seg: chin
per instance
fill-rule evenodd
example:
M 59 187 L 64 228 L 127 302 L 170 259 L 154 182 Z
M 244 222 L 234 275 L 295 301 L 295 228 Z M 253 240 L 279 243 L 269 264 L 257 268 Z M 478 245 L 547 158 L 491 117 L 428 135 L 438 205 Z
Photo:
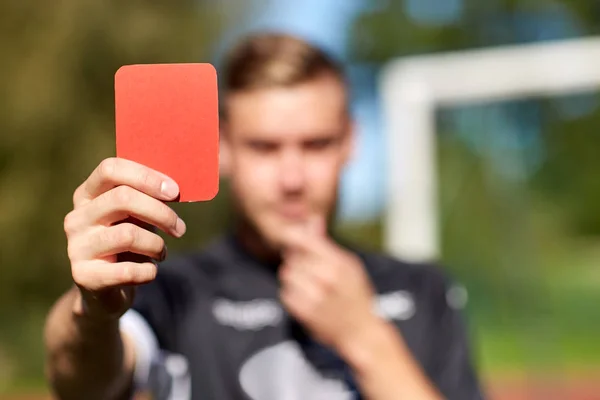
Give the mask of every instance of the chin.
M 265 245 L 272 250 L 278 252 L 282 250 L 283 246 L 281 238 L 278 234 L 274 233 L 269 233 L 265 232 L 260 234 L 261 238 Z M 282 230 L 279 230 L 275 232 L 279 232 Z
M 283 236 L 287 229 L 297 226 L 303 226 L 306 222 L 303 220 L 286 220 L 280 222 L 276 224 L 271 225 L 267 228 L 263 229 L 260 229 L 259 233 L 262 239 L 268 247 L 273 250 L 280 251 L 283 249 Z

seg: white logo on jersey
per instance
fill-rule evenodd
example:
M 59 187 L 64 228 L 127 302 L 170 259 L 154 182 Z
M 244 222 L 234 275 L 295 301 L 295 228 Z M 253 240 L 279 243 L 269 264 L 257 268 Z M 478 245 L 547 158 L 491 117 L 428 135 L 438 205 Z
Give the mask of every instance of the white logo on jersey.
M 351 400 L 354 396 L 348 389 L 343 381 L 326 378 L 306 360 L 298 344 L 292 341 L 287 341 L 261 350 L 247 360 L 242 367 L 239 375 L 240 383 L 245 393 L 253 400 Z
M 282 321 L 283 312 L 280 306 L 275 300 L 267 299 L 259 299 L 243 302 L 236 302 L 225 299 L 217 299 L 213 305 L 213 313 L 215 317 L 221 324 L 233 327 L 240 330 L 252 330 L 256 331 L 268 326 L 276 326 Z
M 416 312 L 415 302 L 412 295 L 406 291 L 397 291 L 380 295 L 376 299 L 375 309 L 377 314 L 382 318 L 389 320 L 409 320 Z
M 468 301 L 468 293 L 465 287 L 460 285 L 455 285 L 448 289 L 446 295 L 446 299 L 449 307 L 453 309 L 458 310 L 463 309 L 466 305 Z

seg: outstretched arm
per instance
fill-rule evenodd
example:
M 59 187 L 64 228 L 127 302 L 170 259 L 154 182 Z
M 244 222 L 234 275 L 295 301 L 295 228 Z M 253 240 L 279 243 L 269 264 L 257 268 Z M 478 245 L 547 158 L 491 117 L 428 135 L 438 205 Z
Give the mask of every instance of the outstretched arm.
M 67 400 L 74 399 L 107 400 L 127 399 L 131 385 L 135 361 L 135 350 L 132 342 L 119 331 L 118 320 L 96 321 L 82 314 L 80 289 L 74 288 L 62 296 L 53 307 L 47 319 L 44 335 L 47 352 L 46 371 L 50 385 L 59 399 Z
M 102 161 L 73 195 L 74 209 L 65 216 L 64 229 L 67 237 L 69 257 L 74 286 L 57 301 L 48 316 L 45 329 L 45 342 L 47 353 L 46 369 L 49 382 L 60 399 L 114 400 L 124 396 L 131 385 L 135 357 L 133 345 L 119 332 L 119 318 L 132 305 L 135 286 L 154 281 L 157 273 L 156 260 L 162 261 L 166 256 L 164 239 L 146 227 L 155 227 L 178 238 L 185 233 L 185 224 L 164 201 L 175 198 L 179 192 L 176 183 L 158 172 L 128 160 L 113 158 Z

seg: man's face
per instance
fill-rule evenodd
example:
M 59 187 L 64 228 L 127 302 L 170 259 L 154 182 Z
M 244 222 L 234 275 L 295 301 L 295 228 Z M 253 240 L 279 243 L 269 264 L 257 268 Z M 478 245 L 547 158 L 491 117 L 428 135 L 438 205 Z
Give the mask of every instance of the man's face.
M 351 126 L 346 110 L 346 92 L 341 82 L 332 77 L 323 77 L 288 88 L 270 88 L 232 94 L 227 100 L 228 119 L 223 127 L 222 144 L 223 173 L 229 176 L 236 204 L 243 217 L 253 226 L 267 243 L 276 249 L 280 248 L 281 236 L 286 228 L 304 225 L 310 217 L 317 216 L 328 217 L 335 207 L 338 183 L 342 169 L 351 152 L 352 138 Z

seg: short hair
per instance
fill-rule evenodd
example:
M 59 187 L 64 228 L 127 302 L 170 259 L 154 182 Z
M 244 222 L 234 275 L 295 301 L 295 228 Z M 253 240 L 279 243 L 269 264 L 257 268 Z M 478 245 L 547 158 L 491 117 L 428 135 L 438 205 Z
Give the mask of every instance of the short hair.
M 275 87 L 289 87 L 326 76 L 331 76 L 345 83 L 345 77 L 342 64 L 323 50 L 312 44 L 297 37 L 283 33 L 265 32 L 247 36 L 235 45 L 225 56 L 219 79 L 222 91 L 226 94 Z

